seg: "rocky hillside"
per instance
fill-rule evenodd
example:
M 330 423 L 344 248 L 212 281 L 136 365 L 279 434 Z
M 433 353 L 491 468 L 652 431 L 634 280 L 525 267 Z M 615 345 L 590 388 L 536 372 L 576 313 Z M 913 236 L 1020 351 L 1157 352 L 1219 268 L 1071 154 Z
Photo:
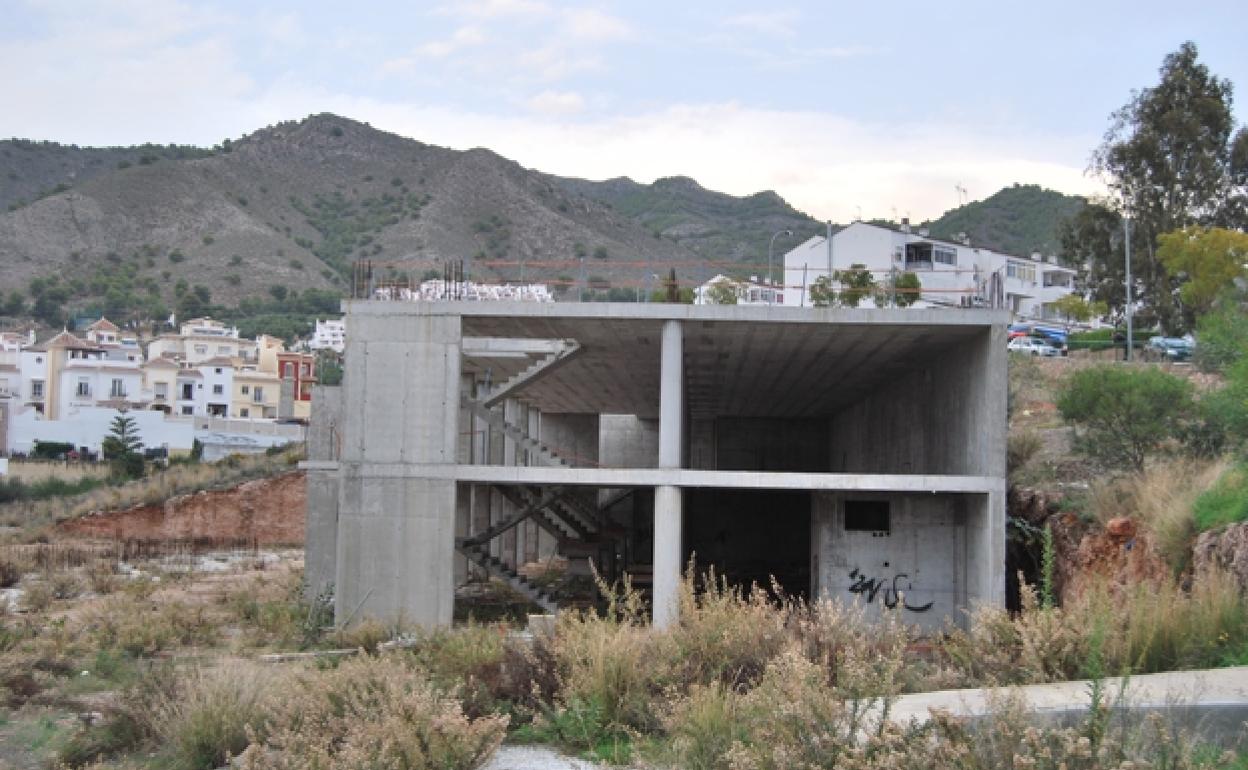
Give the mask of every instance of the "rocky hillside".
M 825 233 L 825 225 L 792 207 L 772 190 L 744 197 L 736 197 L 705 189 L 689 177 L 668 177 L 645 186 L 627 178 L 618 178 L 599 182 L 551 177 L 555 184 L 570 193 L 601 202 L 645 227 L 657 238 L 668 238 L 711 260 L 758 262 L 765 260 L 771 235 L 786 228 L 794 232 L 794 238 L 777 243 L 777 249 L 789 248 L 813 235 Z
M 1087 202 L 1081 197 L 1067 195 L 1035 185 L 1015 185 L 999 191 L 985 200 L 968 203 L 948 212 L 928 225 L 933 236 L 954 239 L 961 233 L 966 233 L 974 244 L 1014 254 L 1029 255 L 1035 250 L 1047 255 L 1059 253 L 1060 243 L 1058 229 L 1061 222 L 1077 213 Z
M 623 283 L 640 281 L 641 264 L 681 264 L 686 277 L 704 277 L 698 252 L 597 199 L 483 149 L 460 152 L 421 143 L 328 114 L 266 128 L 198 157 L 155 156 L 142 163 L 71 149 L 65 156 L 90 171 L 57 182 L 53 162 L 20 150 L 17 142 L 5 143 L 11 158 L 26 159 L 10 171 L 20 178 L 40 178 L 30 189 L 54 182 L 68 187 L 23 205 L 16 194 L 13 209 L 0 214 L 0 268 L 6 276 L 5 289 L 26 288 L 32 279 L 54 275 L 69 278 L 71 298 L 139 286 L 173 304 L 179 279 L 216 303 L 233 304 L 245 297 L 266 297 L 272 288 L 341 290 L 353 260 L 363 258 L 419 275 L 451 259 L 466 258 L 471 275 L 517 279 L 526 261 L 525 278 L 551 280 L 583 273 Z M 109 283 L 119 273 L 125 276 L 126 288 Z M 749 249 L 732 246 L 731 253 L 749 256 Z M 557 262 L 541 271 L 533 262 Z
M 765 263 L 771 233 L 791 228 L 794 238 L 777 243 L 778 252 L 825 227 L 769 191 L 740 198 L 708 190 L 685 177 L 665 178 L 648 185 L 621 178 L 598 182 L 557 177 L 527 169 L 486 149 L 455 151 L 394 135 L 342 117 L 324 114 L 271 126 L 211 149 L 154 146 L 90 149 L 19 139 L 0 143 L 0 265 L 3 315 L 33 315 L 56 327 L 69 315 L 103 313 L 122 321 L 209 312 L 239 320 L 333 312 L 357 259 L 371 259 L 378 268 L 418 277 L 441 270 L 447 260 L 465 259 L 470 277 L 571 283 L 584 278 L 595 286 L 630 290 L 645 284 L 649 275 L 675 265 L 682 282 L 701 281 L 718 271 L 745 274 Z M 973 241 L 1013 251 L 1053 250 L 1057 222 L 1082 202 L 1038 187 L 1017 186 L 949 213 L 930 226 L 936 236 L 968 231 Z

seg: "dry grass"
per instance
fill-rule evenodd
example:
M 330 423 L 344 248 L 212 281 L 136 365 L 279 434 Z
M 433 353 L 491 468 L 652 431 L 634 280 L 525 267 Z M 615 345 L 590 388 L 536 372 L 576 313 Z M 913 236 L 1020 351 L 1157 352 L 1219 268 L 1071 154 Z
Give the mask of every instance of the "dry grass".
M 404 768 L 408 770 L 471 770 L 483 764 L 501 743 L 507 726 L 506 716 L 490 716 L 473 719 L 465 716 L 458 701 L 435 688 L 426 675 L 404 656 L 360 657 L 343 663 L 337 669 L 305 672 L 290 679 L 276 693 L 262 720 L 253 720 L 251 745 L 240 755 L 243 770 L 353 770 L 367 768 Z
M 33 484 L 51 479 L 55 479 L 66 482 L 74 482 L 84 478 L 104 479 L 109 477 L 111 470 L 107 463 L 42 461 L 27 460 L 10 460 L 7 473 L 13 478 L 18 479 L 27 484 Z
M 1102 526 L 1113 518 L 1126 517 L 1139 521 L 1152 535 L 1159 551 L 1177 574 L 1186 567 L 1189 559 L 1191 542 L 1197 531 L 1192 509 L 1200 494 L 1214 485 L 1230 465 L 1228 460 L 1175 459 L 1151 464 L 1142 474 L 1095 482 L 1088 489 L 1088 509 Z

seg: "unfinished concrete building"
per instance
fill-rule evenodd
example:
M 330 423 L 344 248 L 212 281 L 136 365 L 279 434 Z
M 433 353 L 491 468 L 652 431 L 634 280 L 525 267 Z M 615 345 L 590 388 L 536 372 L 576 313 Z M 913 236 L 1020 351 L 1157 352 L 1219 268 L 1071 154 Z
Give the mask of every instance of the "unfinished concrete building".
M 739 583 L 777 581 L 788 593 L 863 601 L 870 607 L 899 607 L 911 621 L 934 627 L 978 603 L 1003 604 L 1005 559 L 1006 319 L 1001 311 L 799 309 L 661 304 L 406 302 L 348 300 L 344 385 L 316 390 L 309 438 L 308 575 L 314 592 L 332 585 L 339 623 L 374 617 L 435 626 L 451 623 L 457 583 L 475 571 L 501 578 L 550 611 L 557 602 L 518 573 L 519 565 L 557 553 L 581 570 L 591 561 L 610 576 L 627 574 L 651 592 L 656 625 L 673 621 L 681 576 L 689 557 Z

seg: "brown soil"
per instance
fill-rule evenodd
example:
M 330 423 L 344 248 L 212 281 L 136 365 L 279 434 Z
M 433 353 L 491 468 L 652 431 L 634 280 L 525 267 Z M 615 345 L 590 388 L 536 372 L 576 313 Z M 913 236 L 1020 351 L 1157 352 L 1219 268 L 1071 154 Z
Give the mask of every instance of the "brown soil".
M 265 546 L 303 544 L 305 535 L 306 489 L 303 471 L 295 471 L 279 476 L 247 482 L 231 489 L 204 491 L 173 498 L 158 504 L 142 505 L 116 511 L 98 512 L 61 524 L 59 530 L 68 535 L 126 540 L 173 541 L 181 540 L 246 541 Z

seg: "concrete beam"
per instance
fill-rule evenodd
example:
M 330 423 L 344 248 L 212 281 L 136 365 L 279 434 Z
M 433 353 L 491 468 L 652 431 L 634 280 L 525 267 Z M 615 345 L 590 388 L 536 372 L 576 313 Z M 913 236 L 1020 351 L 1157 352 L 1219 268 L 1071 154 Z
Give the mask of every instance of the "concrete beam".
M 469 465 L 396 464 L 389 466 L 373 466 L 361 470 L 365 477 L 385 478 L 410 476 L 492 484 L 589 486 L 611 488 L 656 487 L 795 490 L 818 491 L 861 491 L 988 494 L 1001 492 L 1003 482 L 999 477 L 960 475 L 807 473 L 798 472 L 716 471 L 687 469 L 567 468 L 534 466 L 520 467 Z M 337 467 L 336 464 L 307 461 L 300 466 L 310 470 Z
M 495 337 L 464 337 L 461 347 L 462 355 L 467 358 L 480 357 L 491 358 L 545 356 L 557 353 L 564 347 L 564 341 L 559 339 L 505 338 Z

